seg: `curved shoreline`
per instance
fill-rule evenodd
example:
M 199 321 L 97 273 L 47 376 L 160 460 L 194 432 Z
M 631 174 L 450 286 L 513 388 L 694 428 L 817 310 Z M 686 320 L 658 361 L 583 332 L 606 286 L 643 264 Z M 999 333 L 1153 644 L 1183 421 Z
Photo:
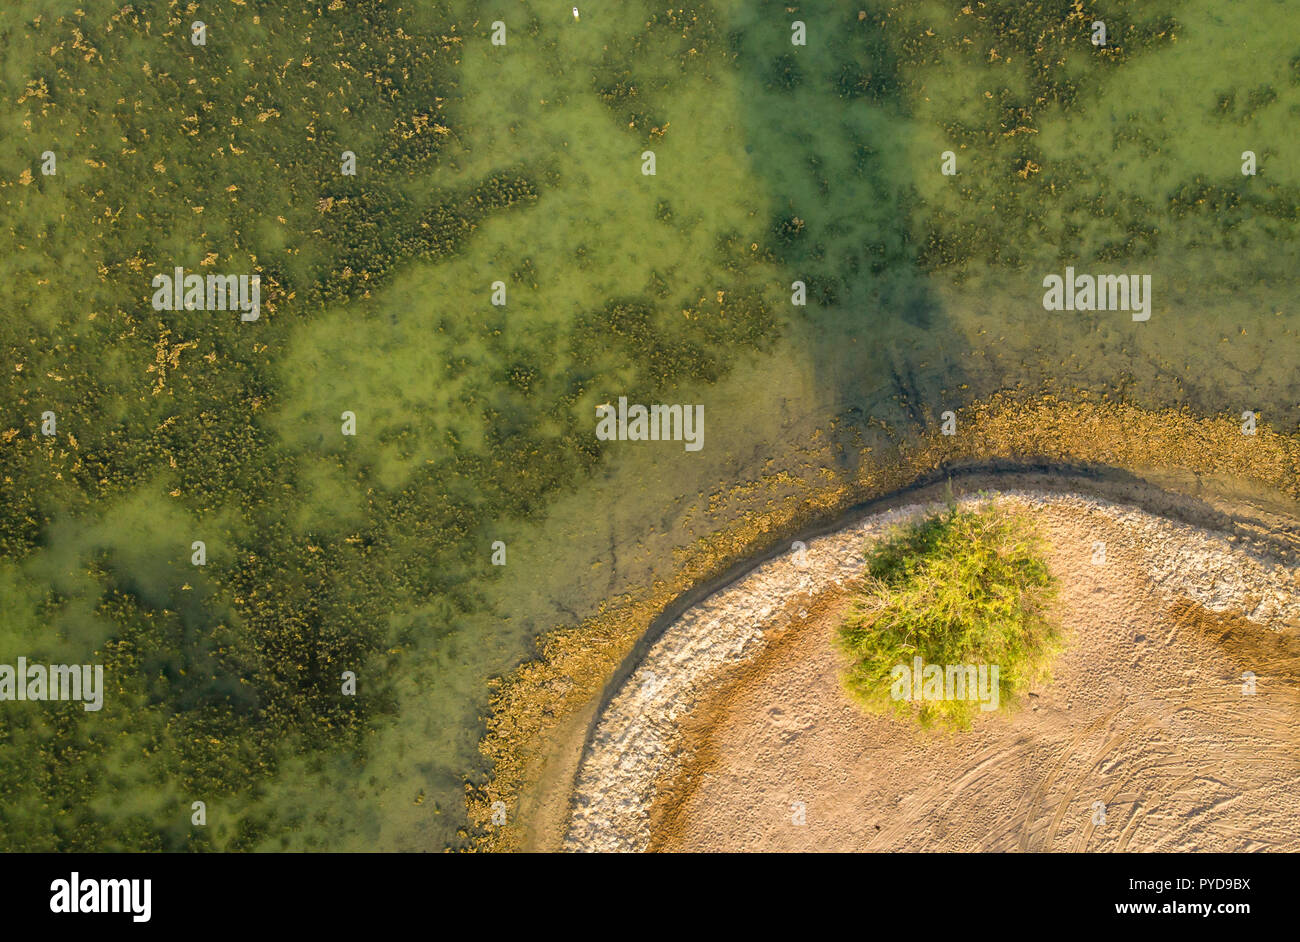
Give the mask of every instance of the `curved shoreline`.
M 592 723 L 576 773 L 564 843 L 565 850 L 636 851 L 650 847 L 650 809 L 661 786 L 682 771 L 677 749 L 682 737 L 681 720 L 689 716 L 726 672 L 762 652 L 772 631 L 797 618 L 832 586 L 850 581 L 861 570 L 863 541 L 881 536 L 890 526 L 933 507 L 934 503 L 913 502 L 888 509 L 853 514 L 830 534 L 808 539 L 805 566 L 789 553 L 768 555 L 668 623 Z M 1300 624 L 1300 594 L 1295 590 L 1300 567 L 1283 565 L 1234 544 L 1228 535 L 1135 507 L 1132 500 L 1119 503 L 1058 488 L 1003 491 L 993 496 L 1034 509 L 1057 507 L 1084 514 L 1099 512 L 1138 536 L 1149 549 L 1146 579 L 1167 599 L 1188 599 L 1212 612 L 1235 611 L 1250 619 Z M 1219 563 L 1215 578 L 1206 583 L 1207 568 Z M 964 496 L 961 501 L 981 501 L 980 496 Z
M 733 492 L 702 496 L 696 511 L 711 517 L 735 495 L 742 510 L 681 552 L 669 578 L 608 602 L 580 624 L 553 631 L 538 638 L 538 656 L 495 682 L 481 750 L 493 771 L 486 783 L 466 786 L 466 800 L 477 847 L 483 851 L 560 849 L 571 808 L 574 780 L 599 716 L 667 625 L 689 607 L 788 548 L 790 540 L 833 531 L 850 519 L 922 497 L 950 480 L 960 488 L 1030 486 L 1080 492 L 1136 503 L 1158 514 L 1229 531 L 1233 540 L 1261 556 L 1295 560 L 1300 553 L 1300 437 L 1261 427 L 1254 438 L 1245 438 L 1233 419 L 1197 417 L 1183 411 L 1146 411 L 1126 404 L 1090 398 L 1067 402 L 1049 393 L 1033 397 L 1007 391 L 962 409 L 963 434 L 943 439 L 934 430 L 915 441 L 883 450 L 864 447 L 856 462 L 826 457 L 738 484 Z M 493 804 L 501 800 L 510 811 L 507 825 L 492 824 Z
M 657 616 L 604 684 L 594 716 L 589 723 L 583 746 L 584 754 L 594 735 L 597 722 L 664 632 L 685 612 L 744 578 L 756 568 L 789 552 L 789 543 L 812 541 L 900 507 L 935 502 L 944 488 L 953 487 L 955 494 L 1032 489 L 1054 494 L 1091 496 L 1112 503 L 1132 506 L 1156 516 L 1252 543 L 1246 551 L 1265 559 L 1300 562 L 1300 520 L 1274 510 L 1255 517 L 1231 513 L 1208 501 L 1153 485 L 1120 468 L 1105 467 L 1031 466 L 992 462 L 939 470 L 890 493 L 854 505 L 833 516 L 797 530 L 775 544 L 733 563 L 725 572 L 696 584 L 674 598 Z

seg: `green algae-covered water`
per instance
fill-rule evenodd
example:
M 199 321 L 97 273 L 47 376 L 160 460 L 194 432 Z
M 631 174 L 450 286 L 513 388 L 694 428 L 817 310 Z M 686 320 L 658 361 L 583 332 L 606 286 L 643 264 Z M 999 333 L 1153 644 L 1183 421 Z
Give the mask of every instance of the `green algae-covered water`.
M 466 843 L 464 792 L 488 772 L 477 752 L 491 680 L 531 656 L 538 633 L 591 615 L 604 600 L 671 574 L 675 551 L 741 510 L 697 511 L 715 495 L 792 467 L 808 442 L 905 441 L 998 389 L 1106 394 L 1138 406 L 1237 416 L 1296 431 L 1296 249 L 1300 167 L 1291 154 L 1300 107 L 1300 10 L 1284 2 L 709 3 L 684 7 L 507 3 L 203 4 L 9 5 L 0 14 L 4 418 L 0 432 L 0 660 L 105 665 L 105 706 L 0 701 L 0 845 L 8 849 L 441 849 Z M 262 316 L 247 323 L 228 310 L 155 311 L 151 277 L 174 270 L 262 275 Z M 703 405 L 705 445 L 597 440 L 594 407 L 618 400 Z M 1045 310 L 1045 277 L 1077 273 L 1150 276 L 1149 320 L 1123 310 Z

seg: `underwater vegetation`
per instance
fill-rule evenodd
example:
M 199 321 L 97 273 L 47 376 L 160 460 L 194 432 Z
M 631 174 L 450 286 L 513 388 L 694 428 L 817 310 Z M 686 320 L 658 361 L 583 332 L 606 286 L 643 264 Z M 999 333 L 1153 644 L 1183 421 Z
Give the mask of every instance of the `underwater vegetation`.
M 398 847 L 385 821 L 420 820 L 420 847 L 467 846 L 463 792 L 487 780 L 487 763 L 476 754 L 491 677 L 530 657 L 541 625 L 499 617 L 500 600 L 529 576 L 489 560 L 500 528 L 545 525 L 554 508 L 608 473 L 626 474 L 639 498 L 618 524 L 625 542 L 653 529 L 676 497 L 674 469 L 657 468 L 594 437 L 594 406 L 627 392 L 644 401 L 698 401 L 750 370 L 772 368 L 771 389 L 802 369 L 838 444 L 873 431 L 902 439 L 923 432 L 934 390 L 978 381 L 947 366 L 975 327 L 957 329 L 940 293 L 961 285 L 1030 284 L 1076 257 L 1129 263 L 1183 254 L 1214 283 L 1226 274 L 1204 260 L 1240 252 L 1236 274 L 1254 290 L 1291 290 L 1295 276 L 1276 250 L 1294 240 L 1300 191 L 1275 161 L 1269 129 L 1300 102 L 1300 53 L 1289 51 L 1158 118 L 1136 104 L 1114 121 L 1103 91 L 1195 38 L 1196 4 L 1005 2 L 798 7 L 774 3 L 633 4 L 578 24 L 537 4 L 212 3 L 199 14 L 178 3 L 144 0 L 74 12 L 23 6 L 0 11 L 4 318 L 0 320 L 0 598 L 0 656 L 103 663 L 110 688 L 99 714 L 68 704 L 5 710 L 0 725 L 0 847 L 9 850 L 237 850 Z M 151 276 L 173 270 L 261 275 L 263 316 L 249 325 L 230 312 L 152 310 Z M 1225 134 L 1252 133 L 1261 173 L 1242 177 L 1235 152 L 1221 171 L 1175 162 L 1149 170 L 1180 144 L 1173 123 L 1188 114 Z M 1284 360 L 1258 375 L 1229 363 L 1206 383 L 1256 383 L 1275 419 L 1294 409 Z M 562 596 L 576 622 L 609 590 L 575 570 L 534 592 Z M 849 411 L 843 378 L 909 400 L 888 412 Z M 595 503 L 569 524 L 578 542 L 614 515 Z M 1115 342 L 1085 380 L 1124 383 Z M 1107 47 L 1088 41 L 1096 17 L 1113 24 Z M 808 46 L 791 45 L 790 20 L 808 21 Z M 205 46 L 190 42 L 191 22 L 201 14 L 210 32 Z M 637 171 L 643 150 L 659 154 L 656 178 Z M 938 175 L 943 150 L 956 153 L 957 176 Z M 710 414 L 710 442 L 727 442 L 726 423 Z M 510 31 L 504 48 L 488 40 L 498 16 Z M 989 301 L 997 325 L 1030 332 Z M 1099 159 L 1129 161 L 1125 174 L 1101 173 Z M 208 802 L 211 824 L 192 825 L 196 800 Z M 793 281 L 805 283 L 808 305 L 791 306 Z M 489 300 L 498 280 L 510 301 Z

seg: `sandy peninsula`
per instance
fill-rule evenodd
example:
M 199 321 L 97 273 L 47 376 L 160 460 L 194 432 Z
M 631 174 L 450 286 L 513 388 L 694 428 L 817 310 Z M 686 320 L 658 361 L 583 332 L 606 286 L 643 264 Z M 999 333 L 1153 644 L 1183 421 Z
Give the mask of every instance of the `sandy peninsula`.
M 1054 664 L 1054 677 L 1008 711 L 984 715 L 965 733 L 924 733 L 904 720 L 862 713 L 839 686 L 840 657 L 831 642 L 863 564 L 864 545 L 936 505 L 908 504 L 868 517 L 767 561 L 685 612 L 668 626 L 596 721 L 578 767 L 563 844 L 567 850 L 1176 851 L 1300 850 L 1300 568 L 1254 551 L 1239 540 L 1095 496 L 1013 489 L 990 496 L 1032 516 L 1049 542 L 1049 564 L 1060 582 L 1059 616 L 1066 647 Z

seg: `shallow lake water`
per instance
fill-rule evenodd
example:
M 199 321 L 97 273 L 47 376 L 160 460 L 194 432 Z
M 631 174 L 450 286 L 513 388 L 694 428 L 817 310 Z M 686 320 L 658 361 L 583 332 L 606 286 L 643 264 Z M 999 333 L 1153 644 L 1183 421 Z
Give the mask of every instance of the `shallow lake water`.
M 1296 246 L 1300 169 L 1292 154 L 1300 111 L 1300 11 L 1283 1 L 1224 6 L 1207 0 L 1098 4 L 1110 45 L 1097 48 L 1068 3 L 1042 4 L 1049 33 L 1018 3 L 787 4 L 723 1 L 664 10 L 638 3 L 583 6 L 577 21 L 562 3 L 461 4 L 409 14 L 409 32 L 458 37 L 448 128 L 437 160 L 409 174 L 400 186 L 415 207 L 507 171 L 535 182 L 536 199 L 477 219 L 455 253 L 401 259 L 372 289 L 309 312 L 286 303 L 266 353 L 268 394 L 256 423 L 285 457 L 294 490 L 285 538 L 338 546 L 369 525 L 383 500 L 405 491 L 464 508 L 465 533 L 385 526 L 386 556 L 365 583 L 380 592 L 406 560 L 437 560 L 428 591 L 397 589 L 382 607 L 376 682 L 391 699 L 358 743 L 280 756 L 276 774 L 212 803 L 236 821 L 258 818 L 261 849 L 436 849 L 463 844 L 465 784 L 487 774 L 477 750 L 492 679 L 531 656 L 538 633 L 583 620 L 608 599 L 670 575 L 677 550 L 750 509 L 725 502 L 704 513 L 710 495 L 799 466 L 802 448 L 829 435 L 905 442 L 998 389 L 1107 394 L 1146 408 L 1183 407 L 1198 415 L 1259 414 L 1259 421 L 1292 433 L 1300 420 Z M 69 580 L 55 653 L 71 656 L 114 635 L 90 577 L 69 577 L 90 545 L 110 555 L 144 605 L 179 611 L 199 629 L 221 619 L 229 598 L 188 575 L 184 554 L 162 564 L 185 521 L 157 504 L 172 482 L 146 479 L 49 529 L 38 552 L 0 566 L 11 611 L 7 648 L 39 637 L 43 586 Z M 570 460 L 595 427 L 594 406 L 617 398 L 704 405 L 704 448 L 694 453 L 673 442 L 604 443 L 591 461 Z M 155 780 L 134 755 L 160 728 L 137 725 L 105 759 L 99 814 L 164 819 L 188 797 L 175 780 Z M 1150 320 L 1134 321 L 1127 311 L 1045 311 L 1043 278 L 1071 266 L 1081 273 L 1150 275 Z M 264 216 L 293 220 L 257 244 L 307 273 L 320 250 L 312 215 L 287 194 L 266 196 Z M 179 259 L 225 236 L 182 222 L 156 248 Z M 238 540 L 253 540 L 263 522 L 225 507 L 197 515 Z M 56 333 L 64 313 L 36 302 L 28 316 Z M 358 435 L 338 435 L 343 411 L 357 415 Z M 507 565 L 490 565 L 495 540 L 507 544 Z M 507 44 L 492 45 L 492 21 L 505 20 Z M 558 485 L 532 486 L 555 467 L 565 469 Z M 792 282 L 806 284 L 807 304 L 791 304 Z M 807 45 L 791 44 L 793 21 L 805 24 Z M 1257 174 L 1242 175 L 1243 151 L 1256 154 Z M 5 74 L 19 88 L 27 78 L 10 60 Z M 490 301 L 495 281 L 507 290 L 504 307 Z M 954 153 L 956 175 L 941 173 L 946 150 Z

